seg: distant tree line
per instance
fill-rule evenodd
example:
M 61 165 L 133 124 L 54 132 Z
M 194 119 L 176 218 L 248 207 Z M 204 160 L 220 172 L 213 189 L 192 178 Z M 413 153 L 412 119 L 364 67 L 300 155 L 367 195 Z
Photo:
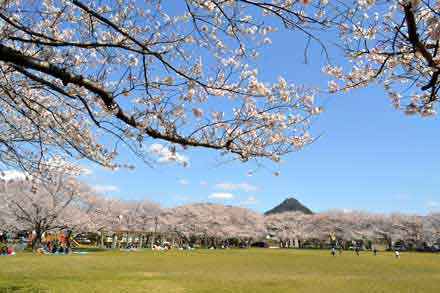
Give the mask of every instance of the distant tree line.
M 100 195 L 90 186 L 81 181 L 74 175 L 53 169 L 46 171 L 47 177 L 31 176 L 9 180 L 2 180 L 0 187 L 0 231 L 33 231 L 36 236 L 32 244 L 34 250 L 41 245 L 41 237 L 44 232 L 66 230 L 77 233 L 90 232 L 112 235 L 119 231 L 155 234 L 166 238 L 171 238 L 181 245 L 192 245 L 196 243 L 207 245 L 228 245 L 232 242 L 248 246 L 253 242 L 263 240 L 269 235 L 284 247 L 296 241 L 297 245 L 310 241 L 322 243 L 362 240 L 374 243 L 384 243 L 390 247 L 395 241 L 403 241 L 414 245 L 433 244 L 440 239 L 440 213 L 432 213 L 424 216 L 401 214 L 377 214 L 359 211 L 348 212 L 335 210 L 309 215 L 298 212 L 287 212 L 265 216 L 249 209 L 241 207 L 228 206 L 218 203 L 201 203 L 189 204 L 172 208 L 165 208 L 149 201 L 133 201 L 110 198 Z

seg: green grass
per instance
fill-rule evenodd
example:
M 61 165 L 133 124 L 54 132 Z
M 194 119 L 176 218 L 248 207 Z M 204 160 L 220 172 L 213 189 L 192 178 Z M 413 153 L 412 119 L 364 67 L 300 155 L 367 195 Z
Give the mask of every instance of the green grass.
M 182 292 L 326 292 L 387 292 L 440 292 L 440 254 L 402 253 L 401 259 L 395 259 L 392 254 L 383 252 L 375 257 L 370 252 L 363 252 L 359 257 L 348 251 L 333 258 L 328 251 L 306 250 L 255 249 L 249 250 L 216 250 L 141 252 L 93 252 L 87 255 L 46 256 L 23 253 L 13 257 L 0 257 L 0 292 Z

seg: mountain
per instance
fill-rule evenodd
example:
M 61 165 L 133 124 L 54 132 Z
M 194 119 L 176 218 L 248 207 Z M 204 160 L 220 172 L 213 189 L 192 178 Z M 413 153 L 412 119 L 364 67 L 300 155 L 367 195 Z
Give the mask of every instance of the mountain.
M 270 210 L 264 213 L 266 215 L 280 213 L 289 211 L 294 212 L 292 211 L 297 211 L 302 212 L 306 214 L 313 214 L 313 212 L 308 208 L 299 202 L 299 201 L 294 198 L 287 198 L 281 203 L 277 206 Z

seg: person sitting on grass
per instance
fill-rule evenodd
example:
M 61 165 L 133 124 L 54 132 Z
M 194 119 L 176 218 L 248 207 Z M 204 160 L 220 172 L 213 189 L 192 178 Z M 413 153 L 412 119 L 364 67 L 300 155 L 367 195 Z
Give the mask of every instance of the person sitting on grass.
M 47 245 L 47 252 L 52 253 L 53 251 L 53 241 L 49 241 Z
M 15 255 L 15 252 L 14 252 L 12 247 L 8 247 L 5 243 L 1 242 L 0 243 L 0 255 L 8 256 Z
M 51 252 L 50 243 L 51 242 L 46 242 L 45 244 L 44 242 L 43 250 L 48 253 Z
M 15 252 L 14 252 L 12 247 L 7 247 L 6 254 L 7 255 L 15 255 Z
M 51 252 L 55 254 L 58 250 L 58 241 L 56 238 L 53 242 L 53 247 Z

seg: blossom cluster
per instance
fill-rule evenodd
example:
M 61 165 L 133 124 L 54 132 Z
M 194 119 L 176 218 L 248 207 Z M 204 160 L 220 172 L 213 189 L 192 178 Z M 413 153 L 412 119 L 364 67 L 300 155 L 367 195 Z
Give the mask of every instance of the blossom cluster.
M 316 24 L 305 10 L 310 1 L 275 1 L 271 3 L 246 1 L 182 0 L 170 4 L 162 0 L 72 1 L 34 0 L 25 1 L 15 0 L 2 3 L 0 27 L 0 46 L 4 57 L 0 57 L 2 109 L 5 114 L 0 122 L 5 129 L 1 136 L 18 152 L 5 154 L 5 161 L 18 165 L 26 161 L 30 168 L 39 161 L 46 161 L 50 155 L 85 157 L 110 168 L 122 166 L 117 160 L 122 145 L 145 159 L 146 152 L 144 145 L 152 139 L 162 139 L 171 145 L 207 147 L 234 154 L 244 161 L 256 157 L 266 157 L 278 161 L 280 156 L 298 149 L 312 142 L 308 131 L 310 118 L 322 112 L 321 108 L 314 103 L 316 90 L 293 84 L 282 77 L 273 82 L 263 81 L 253 59 L 258 58 L 260 49 L 271 44 L 270 34 L 278 30 L 276 22 L 280 19 L 291 27 Z M 328 1 L 319 1 L 317 9 L 323 9 Z
M 438 100 L 438 93 L 440 86 L 440 57 L 438 53 L 440 34 L 440 1 L 399 0 L 391 2 L 358 0 L 358 8 L 352 7 L 344 8 L 344 16 L 334 20 L 338 29 L 349 64 L 345 69 L 337 65 L 327 65 L 323 70 L 335 78 L 329 85 L 329 92 L 345 91 L 354 88 L 366 86 L 376 82 L 381 84 L 388 93 L 394 107 L 403 110 L 407 115 L 417 114 L 424 116 L 431 116 L 435 114 L 435 105 Z M 342 13 L 341 8 L 333 8 Z

